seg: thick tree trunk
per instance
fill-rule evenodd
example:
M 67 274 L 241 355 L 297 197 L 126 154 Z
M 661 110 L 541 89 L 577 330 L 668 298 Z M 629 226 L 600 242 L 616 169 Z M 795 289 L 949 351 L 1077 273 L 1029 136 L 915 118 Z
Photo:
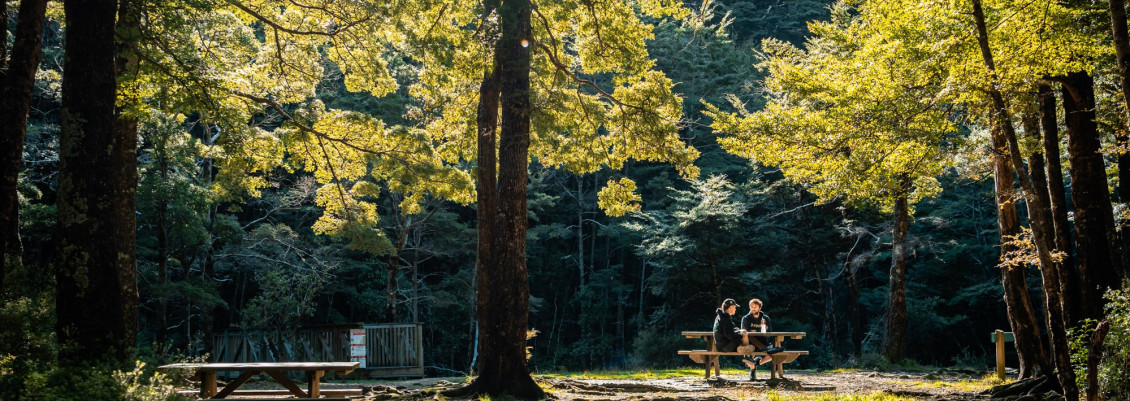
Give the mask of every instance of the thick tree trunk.
M 495 49 L 495 75 L 485 77 L 480 89 L 479 120 L 479 232 L 478 295 L 477 304 L 480 333 L 480 374 L 470 385 L 451 394 L 472 393 L 499 396 L 506 394 L 520 398 L 544 398 L 544 393 L 529 374 L 525 354 L 529 306 L 529 285 L 526 267 L 525 242 L 528 221 L 526 196 L 531 101 L 529 73 L 531 57 L 529 46 L 531 3 L 526 1 L 486 4 L 485 13 L 497 6 L 502 35 Z M 495 114 L 491 109 L 495 87 L 500 96 L 501 122 L 498 152 L 498 177 L 496 188 L 493 172 L 494 158 L 493 131 Z
M 60 136 L 60 169 L 58 179 L 58 264 L 56 274 L 57 337 L 60 344 L 68 344 L 60 351 L 60 359 L 80 367 L 109 359 L 124 364 L 131 362 L 137 327 L 136 247 L 135 196 L 137 180 L 136 161 L 136 134 L 121 135 L 127 131 L 116 126 L 115 16 L 117 2 L 113 0 L 68 0 L 64 3 L 67 30 L 63 82 Z
M 1067 75 L 1063 83 L 1063 98 L 1068 140 L 1068 149 L 1075 219 L 1077 259 L 1081 292 L 1081 318 L 1102 319 L 1103 295 L 1108 288 L 1117 288 L 1120 282 L 1119 269 L 1115 269 L 1115 256 L 1112 242 L 1115 236 L 1113 216 L 1104 163 L 1095 120 L 1095 103 L 1092 76 L 1083 72 L 1075 72 Z
M 1121 82 L 1122 97 L 1126 112 L 1125 116 L 1127 124 L 1130 124 L 1130 34 L 1128 34 L 1125 0 L 1110 0 L 1108 4 L 1112 27 L 1112 39 L 1116 54 L 1118 76 Z M 1119 202 L 1125 203 L 1130 202 L 1130 151 L 1117 155 L 1119 184 L 1117 193 Z M 1130 229 L 1130 222 L 1122 222 L 1119 239 L 1119 245 L 1121 249 L 1120 268 L 1122 276 L 1130 274 Z M 1130 128 L 1123 127 L 1116 134 L 1118 144 L 1123 147 L 1130 146 Z
M 4 69 L 0 69 L 0 144 L 0 300 L 4 294 L 6 273 L 21 267 L 23 249 L 19 233 L 19 207 L 17 191 L 18 180 L 25 140 L 27 116 L 30 106 L 35 74 L 41 59 L 41 44 L 46 5 L 46 0 L 21 0 L 11 58 Z M 0 38 L 4 43 L 0 45 L 0 63 L 4 62 L 7 51 L 7 1 L 4 1 L 1 21 L 5 34 Z
M 529 285 L 526 267 L 525 242 L 528 222 L 526 198 L 531 101 L 530 82 L 529 78 L 531 57 L 528 41 L 531 37 L 531 5 L 529 0 L 505 1 L 499 8 L 503 34 L 498 43 L 501 125 L 499 140 L 499 171 L 497 192 L 496 231 L 492 241 L 494 264 L 486 267 L 489 275 L 479 276 L 482 282 L 494 287 L 485 301 L 480 293 L 480 304 L 484 312 L 493 316 L 483 331 L 481 372 L 475 383 L 480 384 L 480 393 L 494 395 L 508 394 L 521 398 L 541 398 L 545 395 L 528 373 L 525 351 L 529 306 Z
M 990 93 L 993 109 L 992 117 L 996 127 L 995 133 L 1000 133 L 1007 142 L 1008 152 L 1024 193 L 1024 198 L 1028 207 L 1032 233 L 1041 271 L 1043 275 L 1046 300 L 1045 304 L 1057 378 L 1067 400 L 1074 400 L 1078 398 L 1078 390 L 1074 381 L 1074 373 L 1068 357 L 1069 352 L 1066 346 L 1066 338 L 1056 288 L 1059 281 L 1048 245 L 1052 242 L 1051 236 L 1050 210 L 1036 190 L 1032 178 L 1024 168 L 1016 134 L 1008 106 L 996 85 L 995 67 L 989 44 L 987 30 L 980 0 L 974 0 L 972 13 L 978 34 L 978 40 L 985 65 L 993 75 Z M 1051 372 L 1045 367 L 1045 372 Z
M 1023 379 L 1035 376 L 1039 370 L 1050 367 L 1047 364 L 1048 359 L 1026 282 L 1025 268 L 1021 266 L 1002 266 L 1001 271 L 1005 305 L 1011 328 L 1016 338 L 1016 347 L 1020 365 L 1019 377 Z M 1016 250 L 1015 246 L 1009 244 L 1009 238 L 1020 234 L 1020 226 L 1016 203 L 1012 165 L 1007 155 L 1007 142 L 997 129 L 993 129 L 993 171 L 1002 257 L 1008 253 Z
M 1036 239 L 1041 242 L 1038 246 L 1047 251 L 1040 253 L 1042 286 L 1044 294 L 1044 307 L 1047 332 L 1051 341 L 1053 361 L 1058 371 L 1073 370 L 1068 345 L 1066 326 L 1063 310 L 1063 300 L 1059 285 L 1062 281 L 1060 277 L 1059 265 L 1050 256 L 1050 250 L 1055 248 L 1055 241 L 1051 234 L 1053 231 L 1052 214 L 1049 207 L 1050 201 L 1044 166 L 1044 156 L 1039 152 L 1034 152 L 1029 158 L 1028 174 L 1021 174 L 1021 179 L 1029 179 L 1031 184 L 1024 190 L 1030 222 L 1034 235 L 1037 230 L 1042 233 Z M 1038 125 L 1039 116 L 1034 113 L 1026 119 L 1026 132 L 1036 142 L 1040 141 Z M 1061 380 L 1074 380 L 1074 375 L 1066 376 L 1060 375 Z M 1018 148 L 1015 155 L 1019 156 Z
M 911 184 L 909 176 L 901 176 L 900 190 L 894 209 L 893 225 L 892 256 L 889 284 L 888 305 L 884 321 L 885 327 L 885 334 L 882 346 L 884 356 L 891 362 L 897 363 L 903 360 L 906 356 L 907 313 L 906 308 L 906 274 L 907 270 L 906 261 L 907 257 L 906 242 L 909 226 L 909 210 L 907 198 Z
M 1056 113 L 1056 100 L 1054 92 L 1048 85 L 1040 85 L 1038 89 L 1040 106 L 1040 122 L 1046 165 L 1047 188 L 1054 235 L 1054 249 L 1064 254 L 1063 258 L 1056 264 L 1060 280 L 1059 287 L 1064 321 L 1068 326 L 1073 325 L 1079 315 L 1079 291 L 1077 273 L 1075 269 L 1073 243 L 1071 239 L 1071 227 L 1068 218 L 1068 210 L 1062 168 L 1060 158 L 1059 135 Z

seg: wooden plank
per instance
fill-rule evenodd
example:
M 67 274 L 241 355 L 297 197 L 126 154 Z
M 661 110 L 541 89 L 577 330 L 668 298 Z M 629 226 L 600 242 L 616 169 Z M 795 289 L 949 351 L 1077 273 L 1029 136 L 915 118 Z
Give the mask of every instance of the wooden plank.
M 257 396 L 264 396 L 285 397 L 293 395 L 292 391 L 286 390 L 258 389 L 239 389 L 232 392 L 229 396 L 234 397 Z M 363 389 L 357 388 L 348 389 L 336 388 L 322 388 L 320 391 L 321 394 L 328 397 L 338 397 L 359 396 L 363 394 Z M 189 390 L 181 390 L 177 391 L 178 395 L 189 397 L 194 396 L 199 396 L 199 391 Z
M 331 371 L 347 373 L 358 368 L 359 362 L 253 362 L 251 363 L 206 363 L 202 364 L 188 363 L 180 363 L 160 366 L 158 369 L 194 369 L 205 372 L 213 371 L 242 371 L 249 370 L 272 371 L 290 371 L 313 370 Z
M 733 352 L 698 350 L 679 350 L 677 355 L 685 355 L 690 356 L 694 355 L 709 356 L 742 356 L 746 355 L 763 356 L 771 355 L 764 352 L 757 352 L 750 354 L 745 354 Z M 788 355 L 792 354 L 799 355 L 809 355 L 809 351 L 782 351 L 782 352 L 771 354 L 775 357 L 777 355 Z
M 764 337 L 783 336 L 796 339 L 802 338 L 807 335 L 806 332 L 768 332 L 764 333 L 758 332 L 750 332 L 750 335 L 760 337 Z M 713 337 L 713 331 L 682 331 L 681 334 L 687 338 Z

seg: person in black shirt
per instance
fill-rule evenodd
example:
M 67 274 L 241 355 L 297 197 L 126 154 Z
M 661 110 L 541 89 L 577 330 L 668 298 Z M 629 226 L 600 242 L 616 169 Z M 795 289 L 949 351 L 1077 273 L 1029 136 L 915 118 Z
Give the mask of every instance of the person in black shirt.
M 725 299 L 720 308 L 716 309 L 716 315 L 713 330 L 713 336 L 716 350 L 726 352 L 733 352 L 737 350 L 738 346 L 749 345 L 749 340 L 746 330 L 735 327 L 734 323 L 732 319 L 737 309 L 736 301 L 732 299 Z M 752 371 L 756 366 L 750 360 L 742 360 Z
M 761 300 L 754 298 L 749 301 L 750 312 L 741 318 L 741 329 L 750 332 L 761 332 L 764 325 L 766 333 L 772 331 L 771 326 L 771 321 L 768 315 L 761 310 L 763 304 Z M 754 380 L 756 373 L 756 366 L 767 363 L 772 361 L 772 355 L 764 357 L 758 356 L 753 358 L 753 363 L 750 367 L 750 380 Z M 765 349 L 760 349 L 757 351 L 765 351 Z

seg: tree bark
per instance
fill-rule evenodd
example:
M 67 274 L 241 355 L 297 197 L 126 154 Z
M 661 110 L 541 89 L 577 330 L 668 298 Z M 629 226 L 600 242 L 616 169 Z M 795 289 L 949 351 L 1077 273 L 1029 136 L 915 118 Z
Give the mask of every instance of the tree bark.
M 46 0 L 21 0 L 11 58 L 4 69 L 0 69 L 0 144 L 0 300 L 4 294 L 6 273 L 21 268 L 23 249 L 19 233 L 18 177 L 21 166 L 25 139 L 27 118 L 36 71 L 41 61 L 41 44 L 46 5 Z M 0 39 L 0 65 L 7 59 L 7 5 L 5 0 L 0 21 L 5 33 Z
M 1078 275 L 1075 269 L 1073 243 L 1071 239 L 1070 226 L 1062 168 L 1060 158 L 1059 135 L 1056 111 L 1056 97 L 1049 85 L 1039 85 L 1038 92 L 1040 107 L 1040 122 L 1046 165 L 1047 188 L 1054 235 L 1054 249 L 1064 253 L 1063 259 L 1056 263 L 1060 281 L 1059 285 L 1064 321 L 1069 326 L 1074 325 L 1079 315 L 1079 298 Z
M 1126 123 L 1130 125 L 1130 36 L 1128 32 L 1125 0 L 1110 0 L 1108 4 L 1112 27 L 1112 38 L 1116 55 L 1118 76 L 1121 82 L 1121 89 L 1125 112 Z M 1118 201 L 1124 203 L 1130 202 L 1130 152 L 1123 152 L 1117 156 L 1119 184 L 1117 191 Z M 1119 238 L 1119 244 L 1121 248 L 1120 269 L 1123 276 L 1130 274 L 1130 222 L 1121 222 L 1121 228 Z M 1124 148 L 1130 145 L 1130 128 L 1124 127 L 1116 133 L 1116 138 L 1119 145 Z
M 984 63 L 992 77 L 989 94 L 992 100 L 995 133 L 1001 134 L 1006 142 L 1012 163 L 1018 176 L 1028 209 L 1033 237 L 1041 271 L 1043 275 L 1046 300 L 1045 304 L 1057 378 L 1067 400 L 1074 400 L 1078 398 L 1078 390 L 1074 381 L 1074 373 L 1069 358 L 1061 311 L 1055 289 L 1058 279 L 1048 246 L 1052 241 L 1050 237 L 1051 225 L 1047 218 L 1051 215 L 1050 210 L 1038 195 L 1031 175 L 1025 170 L 1010 112 L 1002 94 L 998 88 L 995 67 L 989 43 L 987 30 L 980 0 L 973 0 L 973 16 L 978 35 L 978 40 Z M 1046 367 L 1045 372 L 1051 373 Z
M 909 226 L 909 214 L 908 195 L 911 183 L 908 175 L 904 174 L 900 179 L 900 192 L 897 197 L 894 209 L 893 223 L 892 258 L 889 282 L 888 305 L 884 321 L 885 325 L 885 334 L 882 346 L 884 355 L 889 361 L 894 363 L 901 362 L 906 356 L 907 313 L 906 308 L 906 274 L 907 270 L 906 261 L 907 257 L 906 242 Z
M 853 354 L 857 356 L 862 355 L 862 344 L 867 331 L 864 325 L 859 298 L 859 284 L 858 282 L 859 268 L 853 265 L 849 267 L 848 286 L 848 305 L 850 309 L 850 314 L 851 336 Z
M 1104 342 L 1110 326 L 1109 321 L 1105 320 L 1098 324 L 1093 335 L 1088 354 L 1086 384 L 1087 382 L 1086 399 L 1089 401 L 1096 401 L 1099 399 L 1098 366 L 1102 360 L 1103 354 Z
M 1052 353 L 1054 364 L 1060 371 L 1073 368 L 1070 358 L 1066 325 L 1063 310 L 1063 299 L 1060 289 L 1060 264 L 1051 259 L 1049 250 L 1047 260 L 1043 260 L 1044 256 L 1040 255 L 1042 265 L 1040 269 L 1044 296 L 1044 307 L 1047 330 L 1052 346 Z M 1038 150 L 1029 157 L 1028 175 L 1020 171 L 1022 180 L 1026 177 L 1031 182 L 1025 196 L 1030 223 L 1034 232 L 1038 229 L 1044 234 L 1039 236 L 1040 246 L 1044 249 L 1050 250 L 1055 248 L 1055 242 L 1051 234 L 1053 230 L 1052 215 L 1049 205 L 1050 199 L 1044 165 L 1044 157 Z M 1025 119 L 1026 131 L 1036 143 L 1040 141 L 1039 116 L 1034 113 Z M 1069 378 L 1074 381 L 1074 374 Z
M 480 394 L 494 396 L 510 395 L 519 398 L 544 398 L 544 393 L 529 375 L 525 353 L 529 306 L 529 285 L 526 267 L 525 240 L 528 223 L 526 195 L 531 104 L 529 79 L 531 56 L 528 40 L 532 40 L 530 23 L 531 5 L 529 0 L 518 0 L 499 5 L 497 1 L 485 3 L 484 13 L 489 14 L 497 7 L 502 34 L 495 48 L 493 72 L 484 76 L 480 91 L 478 123 L 479 137 L 478 185 L 479 246 L 477 310 L 481 337 L 479 342 L 480 374 L 470 385 L 449 394 Z M 493 170 L 495 159 L 494 135 L 495 117 L 501 115 L 498 154 L 498 176 L 496 184 Z M 500 105 L 501 114 L 496 114 L 496 105 Z
M 1083 72 L 1075 72 L 1067 75 L 1063 82 L 1063 98 L 1068 140 L 1068 149 L 1075 218 L 1077 258 L 1081 293 L 1081 318 L 1102 319 L 1104 302 L 1103 295 L 1108 288 L 1117 288 L 1121 280 L 1119 269 L 1115 269 L 1115 256 L 1112 241 L 1115 237 L 1113 216 L 1104 163 L 1095 118 L 1095 102 L 1092 76 Z
M 1001 271 L 1005 305 L 1011 328 L 1016 338 L 1016 347 L 1020 366 L 1019 379 L 1034 377 L 1042 369 L 1044 373 L 1051 370 L 1047 363 L 1048 359 L 1028 289 L 1024 267 L 1001 266 Z M 995 127 L 993 133 L 993 173 L 998 214 L 997 218 L 1000 237 L 1002 259 L 1008 253 L 1016 250 L 1016 247 L 1008 243 L 1010 237 L 1015 237 L 1020 234 L 1020 225 L 1016 205 L 1016 196 L 1014 186 L 1012 165 L 1007 155 L 1007 143 Z
M 56 274 L 56 332 L 59 343 L 68 345 L 60 351 L 60 360 L 80 367 L 108 360 L 124 365 L 131 362 L 137 327 L 136 247 L 135 196 L 137 179 L 136 162 L 136 134 L 123 136 L 126 131 L 116 125 L 115 17 L 117 2 L 113 0 L 68 0 L 64 2 L 67 32 L 65 47 L 60 135 L 60 169 L 58 179 L 58 264 Z

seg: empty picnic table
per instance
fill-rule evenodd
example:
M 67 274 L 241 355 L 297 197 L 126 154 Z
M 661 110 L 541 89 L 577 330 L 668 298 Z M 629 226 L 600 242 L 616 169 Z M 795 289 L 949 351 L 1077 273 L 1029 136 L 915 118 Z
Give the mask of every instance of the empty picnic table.
M 235 390 L 253 376 L 261 374 L 267 374 L 298 398 L 317 398 L 321 397 L 320 381 L 326 372 L 334 372 L 340 374 L 346 374 L 358 368 L 359 362 L 255 362 L 253 363 L 180 363 L 161 366 L 160 370 L 189 369 L 194 370 L 194 375 L 201 380 L 200 397 L 207 399 L 221 399 L 233 394 Z M 216 371 L 238 371 L 242 373 L 217 392 Z M 308 380 L 308 388 L 305 392 L 285 375 L 289 372 L 305 372 Z
M 719 356 L 728 355 L 770 355 L 762 351 L 747 354 L 719 351 L 715 348 L 712 331 L 683 331 L 682 335 L 688 338 L 702 338 L 707 344 L 707 350 L 679 350 L 678 355 L 686 355 L 696 362 L 705 365 L 705 377 L 709 378 L 712 365 L 716 376 L 720 374 Z M 768 348 L 762 339 L 768 340 L 775 347 L 782 347 L 785 338 L 798 339 L 805 337 L 806 332 L 748 332 L 750 344 L 759 349 Z M 793 362 L 799 355 L 808 355 L 809 351 L 783 350 L 780 352 L 772 354 L 770 373 L 771 378 L 784 378 L 783 364 Z

